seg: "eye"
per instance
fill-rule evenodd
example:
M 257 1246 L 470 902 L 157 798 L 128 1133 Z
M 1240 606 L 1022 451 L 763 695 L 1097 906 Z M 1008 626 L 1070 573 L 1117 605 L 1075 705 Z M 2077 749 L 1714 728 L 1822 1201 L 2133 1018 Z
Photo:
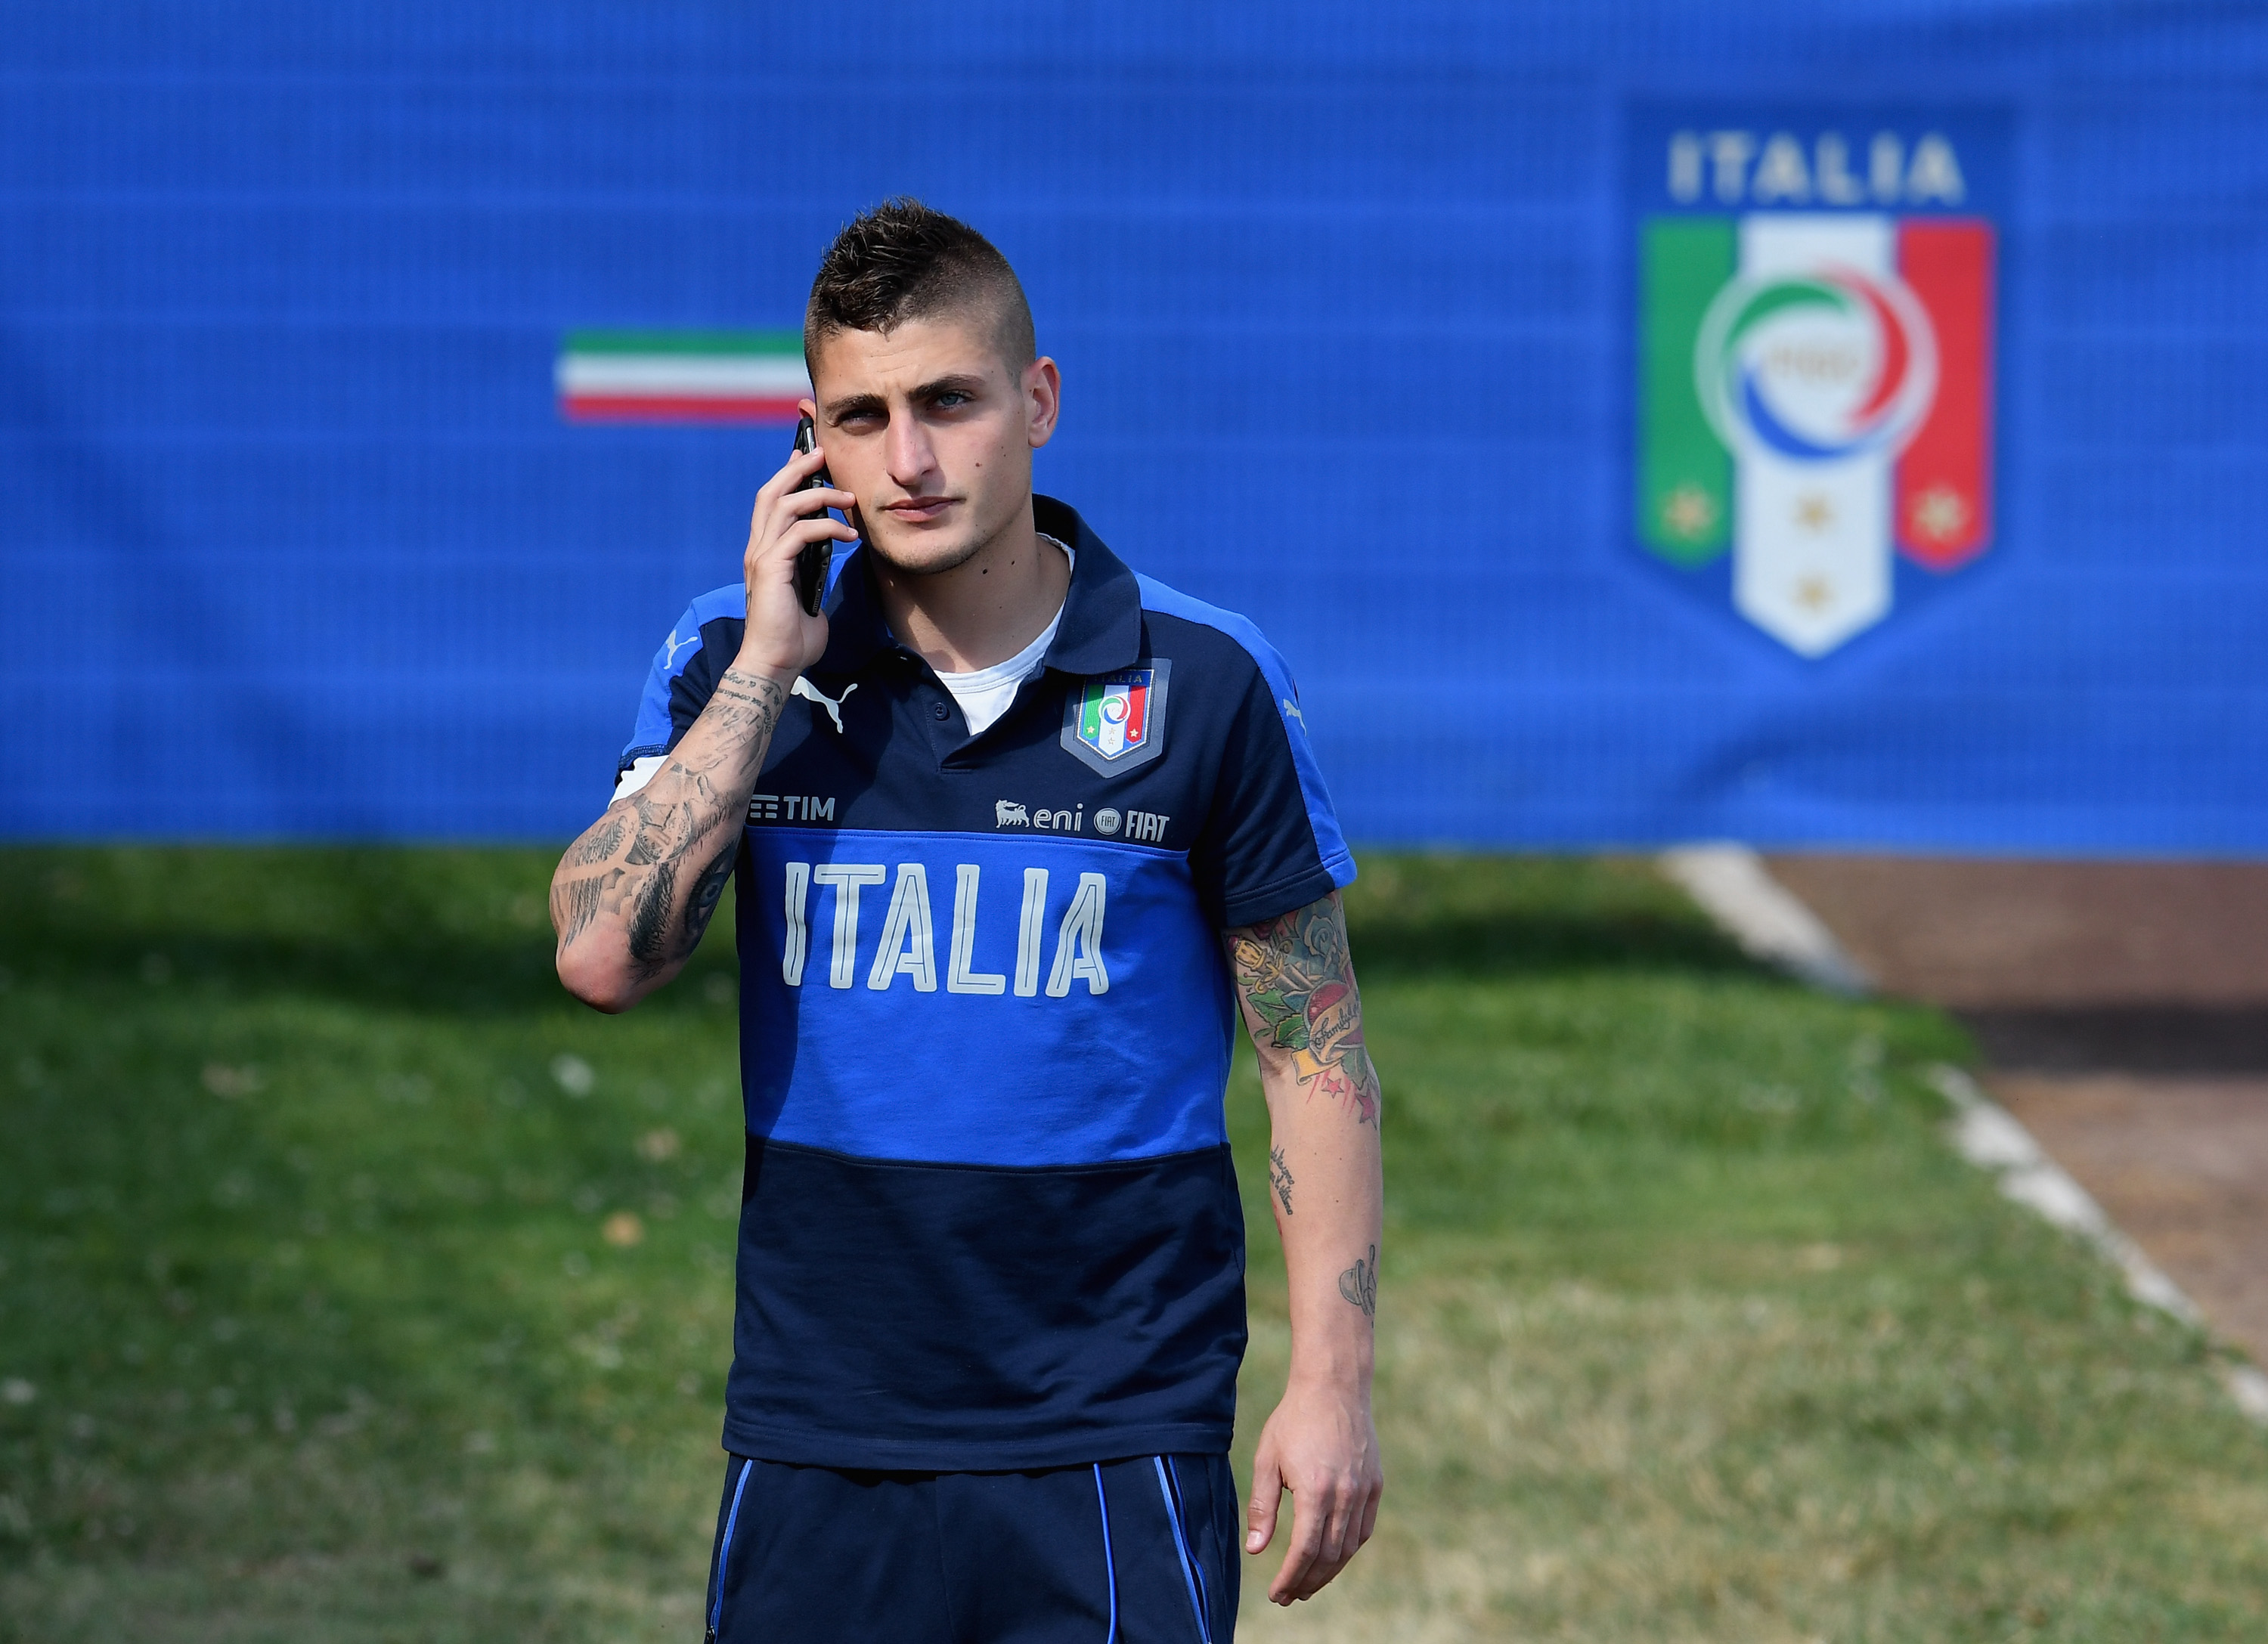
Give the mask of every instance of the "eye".
M 949 410 L 958 408 L 970 400 L 971 396 L 963 391 L 947 390 L 937 395 L 932 402 L 938 408 Z

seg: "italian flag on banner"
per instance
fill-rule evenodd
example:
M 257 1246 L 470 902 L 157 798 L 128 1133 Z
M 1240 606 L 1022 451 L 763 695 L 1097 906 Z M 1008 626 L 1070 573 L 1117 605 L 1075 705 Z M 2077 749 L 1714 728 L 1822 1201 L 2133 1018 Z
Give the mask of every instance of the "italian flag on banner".
M 1641 543 L 1671 564 L 1697 567 L 1732 549 L 1734 604 L 1744 616 L 1803 656 L 1822 656 L 1881 620 L 1892 608 L 1894 551 L 1936 571 L 1956 569 L 1991 544 L 1991 404 L 1993 231 L 1985 221 L 1837 211 L 1653 217 L 1641 228 L 1637 527 Z
M 799 333 L 791 331 L 653 330 L 578 330 L 568 334 L 556 365 L 556 385 L 562 415 L 577 422 L 794 422 L 798 416 L 797 400 L 810 393 Z

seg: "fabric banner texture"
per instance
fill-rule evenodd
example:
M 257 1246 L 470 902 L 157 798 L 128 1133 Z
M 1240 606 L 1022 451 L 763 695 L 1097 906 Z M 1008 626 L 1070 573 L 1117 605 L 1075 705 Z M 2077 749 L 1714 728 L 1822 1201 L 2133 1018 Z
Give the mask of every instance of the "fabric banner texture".
M 1358 841 L 1590 848 L 1729 836 L 1770 844 L 2065 853 L 2254 854 L 2268 848 L 2268 13 L 2186 3 L 2109 10 L 2069 0 L 1672 5 L 1662 0 L 1405 4 L 869 7 L 852 39 L 831 13 L 702 2 L 146 7 L 31 0 L 0 41 L 0 836 L 559 840 L 603 806 L 650 662 L 689 598 L 734 577 L 754 488 L 784 459 L 803 377 L 801 307 L 820 252 L 860 206 L 909 193 L 971 220 L 1014 261 L 1065 385 L 1063 423 L 1037 473 L 1138 570 L 1256 621 L 1297 674 L 1297 708 Z M 1066 738 L 1092 758 L 1143 758 L 1163 679 L 1102 681 Z

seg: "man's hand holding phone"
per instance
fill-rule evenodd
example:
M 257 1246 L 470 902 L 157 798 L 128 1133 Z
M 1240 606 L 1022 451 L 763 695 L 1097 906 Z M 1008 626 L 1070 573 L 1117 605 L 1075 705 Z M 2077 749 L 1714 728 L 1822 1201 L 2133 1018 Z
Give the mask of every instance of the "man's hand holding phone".
M 825 649 L 827 619 L 805 606 L 798 588 L 798 566 L 806 553 L 827 554 L 834 542 L 856 543 L 858 532 L 825 511 L 831 508 L 847 512 L 857 506 L 855 496 L 828 483 L 822 449 L 799 450 L 758 491 L 743 562 L 747 614 L 739 664 L 791 679 L 817 661 Z M 806 419 L 814 408 L 806 401 Z

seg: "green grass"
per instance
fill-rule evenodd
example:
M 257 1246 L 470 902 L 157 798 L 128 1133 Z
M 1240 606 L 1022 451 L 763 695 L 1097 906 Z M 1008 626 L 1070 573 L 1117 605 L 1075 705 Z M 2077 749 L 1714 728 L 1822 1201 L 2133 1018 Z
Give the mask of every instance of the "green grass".
M 551 982 L 538 853 L 22 849 L 0 854 L 0 1639 L 676 1640 L 694 1637 L 713 1510 L 739 1158 L 729 950 L 714 939 L 677 987 L 622 1020 L 583 1012 Z M 1966 1046 L 1929 1012 L 1809 995 L 1746 965 L 1640 863 L 1403 857 L 1372 860 L 1349 903 L 1388 1107 L 1388 1224 L 1381 1297 L 1381 1418 L 1390 1486 L 1378 1539 L 1333 1590 L 1286 1616 L 1253 1602 L 1265 1569 L 1247 1566 L 1247 1636 L 1340 1640 L 2236 1640 L 2268 1636 L 2268 1441 L 2226 1406 L 2199 1338 L 2128 1304 L 2101 1265 L 2003 1200 L 1945 1149 L 1922 1070 Z M 1229 1098 L 1255 1235 L 1244 1445 L 1281 1382 L 1283 1280 L 1263 1200 L 1264 1119 L 1247 1060 Z

